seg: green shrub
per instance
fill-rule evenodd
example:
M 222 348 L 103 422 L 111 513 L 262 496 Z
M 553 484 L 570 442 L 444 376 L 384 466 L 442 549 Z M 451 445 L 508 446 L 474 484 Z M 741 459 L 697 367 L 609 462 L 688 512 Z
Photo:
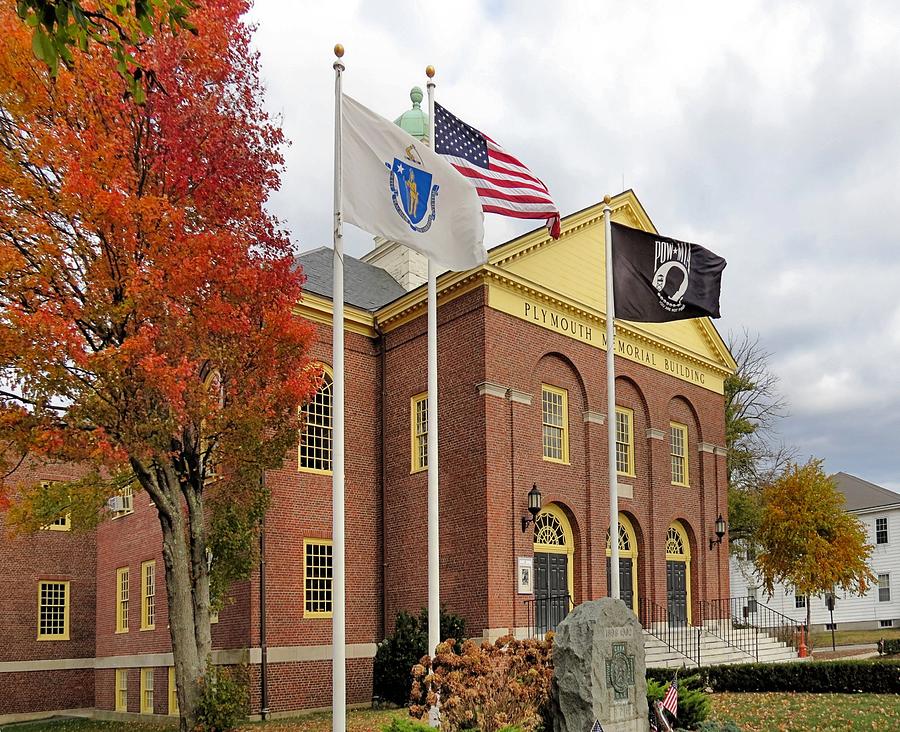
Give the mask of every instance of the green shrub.
M 382 732 L 434 732 L 434 728 L 427 724 L 408 718 L 396 718 L 388 725 L 382 726 Z
M 732 720 L 727 720 L 723 722 L 719 722 L 714 720 L 706 720 L 697 728 L 697 732 L 741 732 L 741 730 Z
M 405 706 L 408 702 L 412 679 L 411 670 L 428 651 L 428 612 L 424 608 L 417 617 L 405 612 L 400 612 L 397 617 L 394 632 L 378 645 L 374 661 L 373 674 L 373 696 L 400 706 Z M 440 621 L 440 634 L 442 641 L 452 638 L 461 642 L 465 636 L 465 621 L 459 616 L 448 612 L 442 607 Z
M 702 690 L 703 686 L 702 679 L 698 673 L 678 679 L 678 716 L 676 721 L 678 729 L 696 730 L 702 722 L 709 716 L 711 702 L 707 694 Z M 647 693 L 648 705 L 652 711 L 654 702 L 662 700 L 673 676 L 672 670 L 668 668 L 666 682 L 647 677 Z
M 197 714 L 197 729 L 206 732 L 224 732 L 235 728 L 246 719 L 249 712 L 249 674 L 246 666 L 214 666 L 210 664 L 201 683 Z
M 879 653 L 887 655 L 900 654 L 900 639 L 883 639 L 878 643 Z
M 846 661 L 821 661 L 768 664 L 746 664 L 705 667 L 696 671 L 702 685 L 711 687 L 714 691 L 747 692 L 868 693 L 891 694 L 900 693 L 900 663 L 866 660 Z M 664 669 L 650 669 L 647 674 L 648 678 L 659 680 L 671 677 L 671 671 Z

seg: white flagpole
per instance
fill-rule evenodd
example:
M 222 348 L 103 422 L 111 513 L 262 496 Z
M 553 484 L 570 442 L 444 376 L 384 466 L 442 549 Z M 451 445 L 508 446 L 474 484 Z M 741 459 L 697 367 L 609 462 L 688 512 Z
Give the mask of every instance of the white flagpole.
M 346 662 L 345 623 L 344 450 L 344 303 L 342 217 L 342 100 L 343 45 L 337 44 L 334 49 L 337 58 L 333 65 L 335 72 L 334 204 L 333 275 L 333 440 L 332 459 L 333 481 L 333 523 L 332 527 L 333 557 L 332 601 L 333 616 L 332 643 L 333 666 L 332 671 L 332 732 L 346 732 Z
M 615 345 L 614 341 L 615 333 L 614 324 L 615 314 L 611 230 L 610 216 L 611 211 L 609 195 L 604 197 L 605 254 L 606 278 L 606 333 L 607 351 L 606 355 L 607 387 L 608 462 L 609 466 L 608 476 L 609 484 L 610 520 L 610 596 L 617 599 L 621 598 L 620 585 L 618 536 L 619 532 L 616 452 L 616 430 L 617 422 L 615 404 L 615 372 L 614 363 Z
M 427 307 L 427 446 L 428 482 L 428 653 L 433 656 L 440 641 L 440 590 L 439 567 L 440 556 L 439 537 L 439 467 L 438 444 L 438 385 L 437 340 L 436 264 L 430 256 L 428 262 Z M 434 149 L 434 67 L 429 65 L 426 69 L 428 101 L 428 144 Z

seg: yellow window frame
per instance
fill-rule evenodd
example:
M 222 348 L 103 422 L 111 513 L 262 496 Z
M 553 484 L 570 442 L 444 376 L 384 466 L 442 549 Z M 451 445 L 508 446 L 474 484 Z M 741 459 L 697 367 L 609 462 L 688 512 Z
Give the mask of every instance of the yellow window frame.
M 130 593 L 130 571 L 129 567 L 122 567 L 116 569 L 116 600 L 115 604 L 116 620 L 116 634 L 129 632 L 128 614 Z
M 636 477 L 635 466 L 634 429 L 634 411 L 629 408 L 616 406 L 615 410 L 617 422 L 616 425 L 616 442 L 617 446 L 623 444 L 627 446 L 628 454 L 628 463 L 626 471 L 618 470 L 618 458 L 617 461 L 617 474 L 630 477 Z M 626 437 L 628 442 L 624 442 L 619 439 L 618 418 L 619 414 L 626 418 L 627 424 Z M 618 448 L 615 453 L 618 455 Z
M 154 714 L 154 668 L 141 668 L 140 673 L 140 714 Z
M 115 674 L 114 690 L 115 694 L 114 703 L 114 710 L 117 712 L 128 712 L 128 673 L 127 669 L 116 669 Z
M 428 419 L 427 411 L 428 407 L 426 391 L 411 397 L 410 404 L 411 465 L 410 473 L 422 472 L 428 470 L 427 459 Z M 420 425 L 419 416 L 419 408 L 421 404 L 424 415 L 424 423 Z
M 43 580 L 38 582 L 37 599 L 38 610 L 37 617 L 37 641 L 66 641 L 70 640 L 70 607 L 71 603 L 70 586 L 70 581 L 59 581 Z M 42 600 L 43 588 L 48 585 L 61 585 L 64 587 L 63 600 L 63 633 L 59 634 L 53 633 L 41 633 L 41 611 L 43 607 Z
M 689 487 L 689 455 L 688 428 L 685 424 L 674 422 L 670 422 L 670 456 L 672 464 L 671 469 L 672 484 L 685 487 Z M 683 462 L 683 480 L 678 482 L 675 478 L 674 460 L 679 457 Z M 675 442 L 673 438 L 673 432 L 681 432 L 682 440 L 682 454 L 678 455 L 675 451 Z
M 542 412 L 542 457 L 544 461 L 562 464 L 569 464 L 569 430 L 568 407 L 568 395 L 566 389 L 546 384 L 542 384 L 541 408 Z M 546 420 L 546 414 L 544 409 L 545 393 L 559 397 L 561 404 L 561 425 L 554 424 Z M 547 444 L 544 439 L 544 429 L 549 428 L 561 431 L 561 457 L 547 456 Z
M 46 525 L 41 527 L 42 530 L 57 531 L 61 531 L 66 532 L 71 531 L 71 513 L 67 511 L 64 516 L 59 517 L 53 521 Z M 41 486 L 44 490 L 49 489 L 52 483 L 51 481 L 42 481 Z
M 300 412 L 305 426 L 307 408 L 310 403 L 315 400 L 319 393 L 326 384 L 325 377 L 327 377 L 331 385 L 331 426 L 332 446 L 329 451 L 329 464 L 333 465 L 333 445 L 334 435 L 333 424 L 334 402 L 334 379 L 332 369 L 326 364 L 317 361 L 315 364 L 311 364 L 310 368 L 321 369 L 323 381 L 312 400 L 300 407 Z M 332 475 L 333 471 L 331 468 L 325 469 L 303 466 L 304 457 L 303 453 L 306 430 L 303 432 L 298 443 L 298 471 L 304 473 L 324 475 Z
M 172 667 L 168 667 L 168 715 L 176 716 L 179 714 L 175 669 L 173 665 Z
M 307 561 L 307 547 L 312 546 L 324 546 L 333 547 L 333 541 L 330 539 L 304 539 L 303 544 L 303 618 L 331 618 L 333 615 L 333 610 L 325 611 L 307 610 L 307 582 L 310 580 L 317 580 L 322 578 L 316 577 L 310 577 L 308 572 L 309 568 Z M 332 582 L 327 591 L 327 597 L 330 603 L 333 603 L 333 553 L 331 558 Z
M 155 560 L 149 560 L 141 563 L 141 617 L 140 630 L 142 631 L 155 629 L 156 595 L 156 583 Z M 148 591 L 152 588 L 152 592 Z

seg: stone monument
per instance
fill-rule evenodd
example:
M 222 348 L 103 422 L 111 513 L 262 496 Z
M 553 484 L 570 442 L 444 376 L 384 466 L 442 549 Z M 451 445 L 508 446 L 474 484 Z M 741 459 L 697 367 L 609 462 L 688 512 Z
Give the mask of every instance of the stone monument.
M 553 724 L 554 732 L 590 732 L 596 720 L 605 732 L 648 732 L 648 711 L 644 648 L 641 624 L 632 611 L 620 599 L 604 598 L 579 605 L 557 627 L 553 650 L 555 707 Z

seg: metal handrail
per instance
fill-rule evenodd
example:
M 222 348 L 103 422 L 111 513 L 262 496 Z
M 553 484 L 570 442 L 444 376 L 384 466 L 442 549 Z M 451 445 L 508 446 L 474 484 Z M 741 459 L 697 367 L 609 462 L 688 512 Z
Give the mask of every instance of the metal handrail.
M 759 660 L 759 641 L 760 635 L 771 638 L 797 651 L 798 647 L 797 629 L 800 625 L 791 618 L 765 605 L 752 596 L 745 596 L 700 601 L 701 621 L 706 631 L 719 638 L 730 646 Z
M 523 601 L 527 610 L 529 636 L 535 638 L 543 638 L 549 630 L 555 630 L 558 623 L 562 621 L 571 610 L 573 606 L 572 600 L 569 594 L 551 595 L 544 597 L 536 597 Z
M 702 632 L 701 628 L 693 626 L 680 619 L 673 619 L 671 623 L 668 608 L 659 605 L 643 597 L 639 603 L 639 619 L 645 631 L 662 642 L 672 650 L 688 658 L 699 667 L 701 663 L 701 654 Z

